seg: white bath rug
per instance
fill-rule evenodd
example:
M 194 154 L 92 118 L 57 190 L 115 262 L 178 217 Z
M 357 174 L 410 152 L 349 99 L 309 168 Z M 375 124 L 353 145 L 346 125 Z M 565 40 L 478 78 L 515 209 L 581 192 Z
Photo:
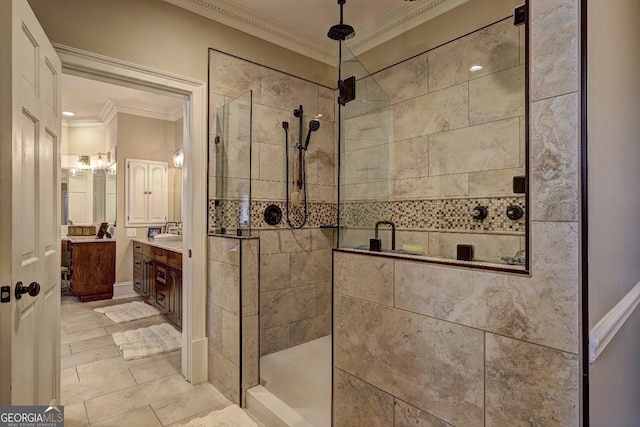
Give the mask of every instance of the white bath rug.
M 248 414 L 237 405 L 232 405 L 220 410 L 211 412 L 207 416 L 193 419 L 184 424 L 179 424 L 177 427 L 249 427 L 259 427 L 249 416 Z
M 95 308 L 94 311 L 104 314 L 115 323 L 121 323 L 145 318 L 161 314 L 156 308 L 148 304 L 138 301 L 99 308 Z
M 164 323 L 159 325 L 153 325 L 149 327 L 126 331 L 112 334 L 115 344 L 119 347 L 123 354 L 124 360 L 132 360 L 164 353 L 176 350 L 181 347 L 181 333 L 168 323 Z

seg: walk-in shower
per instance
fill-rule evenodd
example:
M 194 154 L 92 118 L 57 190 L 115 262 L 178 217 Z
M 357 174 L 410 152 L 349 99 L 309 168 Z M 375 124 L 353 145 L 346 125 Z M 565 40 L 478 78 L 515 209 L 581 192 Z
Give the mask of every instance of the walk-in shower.
M 301 104 L 298 109 L 293 110 L 294 117 L 298 118 L 299 124 L 298 130 L 299 132 L 298 141 L 294 148 L 297 148 L 297 157 L 294 163 L 293 184 L 293 190 L 290 192 L 290 176 L 289 165 L 290 161 L 289 148 L 289 124 L 286 120 L 281 123 L 285 133 L 285 156 L 286 160 L 285 164 L 286 172 L 286 220 L 288 225 L 292 228 L 297 229 L 301 228 L 306 224 L 308 215 L 307 199 L 306 158 L 306 152 L 310 143 L 311 133 L 317 131 L 320 126 L 320 122 L 314 119 L 309 122 L 308 131 L 306 138 L 303 143 L 304 114 L 303 107 Z M 299 209 L 302 205 L 302 217 L 298 224 L 291 220 L 291 209 L 292 205 Z

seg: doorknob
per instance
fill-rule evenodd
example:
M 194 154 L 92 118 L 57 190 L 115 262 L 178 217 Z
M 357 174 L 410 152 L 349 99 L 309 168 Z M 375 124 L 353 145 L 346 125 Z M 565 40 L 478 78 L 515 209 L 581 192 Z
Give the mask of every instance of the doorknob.
M 22 299 L 22 294 L 28 293 L 29 295 L 33 297 L 38 295 L 40 291 L 40 285 L 36 282 L 32 282 L 28 287 L 24 286 L 22 282 L 16 282 L 15 295 L 16 300 Z

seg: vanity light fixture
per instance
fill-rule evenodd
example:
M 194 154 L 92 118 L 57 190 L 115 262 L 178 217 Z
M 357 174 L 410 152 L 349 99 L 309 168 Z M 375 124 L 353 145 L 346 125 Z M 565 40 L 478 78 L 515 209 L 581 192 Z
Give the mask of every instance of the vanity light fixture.
M 100 169 L 98 170 L 105 169 L 110 163 L 110 153 L 103 153 L 102 153 L 98 152 L 98 158 L 96 162 L 96 169 Z M 101 156 L 104 154 L 105 158 Z
M 90 156 L 86 155 L 81 155 L 83 156 L 78 156 L 77 165 L 77 169 L 89 169 L 90 167 Z
M 63 115 L 67 117 L 72 117 L 76 114 L 72 111 L 65 110 L 67 111 L 63 111 L 62 114 Z
M 180 168 L 183 166 L 184 160 L 184 152 L 182 148 L 176 150 L 173 155 L 173 163 L 175 168 Z
M 473 65 L 470 67 L 470 71 L 473 72 L 479 71 L 483 69 L 484 68 L 480 65 Z

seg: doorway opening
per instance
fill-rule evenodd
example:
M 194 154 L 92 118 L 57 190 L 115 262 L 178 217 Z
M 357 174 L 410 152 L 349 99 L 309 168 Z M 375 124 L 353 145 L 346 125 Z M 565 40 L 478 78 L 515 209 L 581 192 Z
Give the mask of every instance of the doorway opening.
M 181 171 L 182 183 L 180 190 L 181 217 L 183 225 L 183 275 L 182 312 L 184 313 L 182 325 L 182 354 L 181 371 L 186 380 L 196 384 L 207 380 L 207 345 L 205 333 L 206 273 L 206 180 L 196 178 L 206 176 L 206 87 L 204 82 L 181 77 L 60 45 L 54 45 L 63 65 L 63 74 L 142 91 L 162 96 L 179 97 L 183 100 L 182 134 L 184 159 Z M 125 227 L 120 226 L 118 232 L 126 237 Z

